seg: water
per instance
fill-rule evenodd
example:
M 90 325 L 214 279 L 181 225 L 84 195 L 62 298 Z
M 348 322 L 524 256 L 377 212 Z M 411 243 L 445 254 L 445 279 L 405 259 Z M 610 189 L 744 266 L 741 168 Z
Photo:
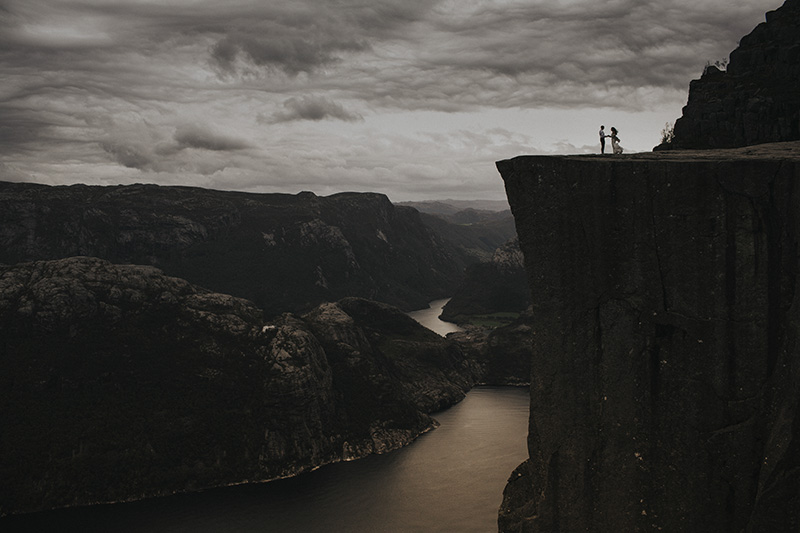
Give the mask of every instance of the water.
M 296 532 L 355 533 L 366 532 L 483 533 L 497 531 L 496 518 L 506 481 L 512 470 L 525 459 L 529 403 L 527 390 L 507 387 L 479 387 L 472 390 L 461 403 L 436 415 L 441 427 L 422 436 L 409 446 L 391 453 L 327 466 L 295 478 L 260 484 L 238 486 L 136 502 L 57 511 L 24 517 L 0 520 L 0 531 L 158 532 L 247 532 L 272 533 Z
M 424 326 L 442 336 L 446 336 L 450 332 L 462 331 L 462 328 L 452 323 L 443 321 L 438 318 L 441 313 L 443 308 L 450 299 L 449 298 L 430 302 L 428 309 L 424 309 L 407 313 L 411 317 Z

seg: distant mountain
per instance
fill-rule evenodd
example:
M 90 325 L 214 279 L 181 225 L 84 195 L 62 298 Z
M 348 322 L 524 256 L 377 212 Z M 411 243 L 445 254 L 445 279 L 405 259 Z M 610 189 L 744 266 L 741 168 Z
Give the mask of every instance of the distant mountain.
M 445 240 L 455 245 L 469 263 L 489 260 L 495 249 L 516 236 L 516 231 L 512 214 L 506 201 L 491 201 L 483 200 L 467 201 L 445 200 L 443 201 L 415 202 L 405 202 L 397 205 L 412 207 L 422 213 L 422 220 Z
M 513 219 L 510 209 L 500 211 L 480 210 L 469 208 L 447 215 L 437 215 L 452 223 L 462 225 L 474 225 L 478 224 L 489 225 L 494 222 L 498 224 L 506 223 Z
M 497 212 L 510 210 L 507 200 L 452 200 L 451 199 L 438 201 L 398 202 L 396 205 L 408 206 L 413 207 L 421 212 L 438 215 L 452 215 L 460 211 L 469 210 Z
M 118 263 L 155 265 L 168 274 L 222 293 L 247 298 L 272 315 L 287 311 L 307 311 L 319 303 L 354 296 L 386 302 L 406 310 L 422 308 L 431 300 L 450 295 L 464 273 L 465 254 L 463 238 L 452 244 L 449 230 L 432 231 L 415 208 L 393 206 L 385 195 L 370 193 L 343 193 L 321 198 L 311 193 L 289 194 L 252 194 L 181 187 L 146 185 L 100 187 L 80 185 L 65 187 L 0 182 L 0 263 L 56 259 L 74 256 L 94 256 Z M 492 238 L 480 246 L 491 247 L 499 238 Z
M 419 218 L 444 241 L 453 246 L 465 263 L 470 264 L 477 262 L 490 260 L 495 249 L 516 235 L 516 231 L 512 217 L 504 218 L 498 221 L 492 220 L 485 223 L 466 225 L 449 222 L 440 216 L 421 213 Z M 458 281 L 460 282 L 463 276 L 459 276 Z M 453 294 L 452 289 L 448 296 Z

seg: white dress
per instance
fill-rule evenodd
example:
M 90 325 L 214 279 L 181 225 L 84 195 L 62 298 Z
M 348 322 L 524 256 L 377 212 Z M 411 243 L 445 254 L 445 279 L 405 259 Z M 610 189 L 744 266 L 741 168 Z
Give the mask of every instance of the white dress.
M 615 154 L 621 154 L 623 153 L 623 149 L 619 144 L 619 139 L 617 136 L 613 135 L 611 137 L 613 152 Z

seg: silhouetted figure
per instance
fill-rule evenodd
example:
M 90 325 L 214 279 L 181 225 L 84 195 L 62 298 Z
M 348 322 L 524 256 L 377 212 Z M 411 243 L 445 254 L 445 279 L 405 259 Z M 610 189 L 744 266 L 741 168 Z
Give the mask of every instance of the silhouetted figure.
M 618 132 L 615 127 L 611 127 L 611 139 L 613 151 L 614 154 L 623 154 L 623 148 L 619 144 L 620 140 L 618 136 Z
M 605 146 L 605 139 L 607 135 L 606 134 L 604 130 L 604 125 L 601 125 L 600 128 L 599 133 L 601 150 L 601 154 L 604 154 Z

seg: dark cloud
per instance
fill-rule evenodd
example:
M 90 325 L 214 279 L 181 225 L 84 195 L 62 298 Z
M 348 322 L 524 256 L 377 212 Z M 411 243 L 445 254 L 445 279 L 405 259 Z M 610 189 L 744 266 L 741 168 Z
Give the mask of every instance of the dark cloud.
M 283 106 L 285 110 L 274 113 L 270 118 L 261 120 L 261 122 L 268 123 L 273 123 L 297 121 L 304 120 L 319 121 L 327 119 L 332 119 L 350 122 L 355 122 L 362 121 L 363 117 L 356 113 L 348 112 L 342 105 L 323 97 L 311 96 L 306 96 L 299 98 L 290 98 L 283 102 Z
M 178 149 L 188 148 L 192 148 L 216 151 L 234 151 L 246 149 L 251 147 L 250 143 L 240 139 L 219 134 L 197 126 L 185 126 L 178 129 L 174 135 L 174 139 L 178 144 Z
M 130 168 L 149 171 L 153 170 L 156 160 L 144 147 L 108 141 L 101 143 L 101 147 L 112 156 L 114 160 L 125 167 Z
M 370 50 L 371 43 L 398 33 L 407 24 L 422 19 L 433 3 L 419 0 L 400 2 L 389 0 L 337 0 L 323 3 L 303 2 L 276 2 L 253 10 L 250 17 L 243 18 L 241 12 L 227 19 L 223 15 L 220 28 L 208 28 L 209 33 L 222 34 L 210 49 L 211 60 L 225 74 L 250 73 L 250 67 L 262 67 L 281 70 L 292 77 L 302 72 L 313 73 L 320 68 L 336 63 L 346 55 Z
M 482 98 L 480 106 L 491 100 L 498 106 L 530 106 L 621 105 L 632 100 L 632 92 L 644 87 L 685 91 L 689 80 L 699 76 L 705 61 L 727 55 L 735 46 L 738 38 L 749 32 L 763 14 L 744 17 L 742 7 L 719 2 L 693 3 L 678 0 L 659 2 L 641 2 L 637 0 L 611 0 L 603 2 L 573 2 L 556 6 L 539 2 L 499 4 L 488 3 L 465 16 L 439 17 L 430 21 L 434 29 L 426 36 L 418 55 L 413 82 L 389 90 L 395 97 L 415 99 L 414 93 L 445 108 L 455 105 L 472 106 L 474 98 Z
M 216 65 L 220 67 L 224 73 L 237 73 L 237 60 L 241 59 L 245 62 L 260 67 L 274 67 L 279 68 L 289 75 L 296 75 L 302 72 L 310 73 L 321 66 L 335 62 L 338 58 L 337 53 L 363 50 L 368 47 L 365 43 L 352 40 L 340 40 L 332 37 L 322 38 L 313 35 L 302 37 L 287 32 L 282 27 L 280 32 L 266 30 L 262 36 L 232 34 L 225 36 L 212 47 L 211 56 Z
M 196 173 L 200 175 L 210 175 L 238 162 L 230 157 L 252 147 L 250 143 L 238 138 L 221 134 L 198 125 L 186 125 L 179 127 L 171 138 L 166 138 L 152 125 L 145 122 L 126 125 L 118 125 L 113 129 L 116 133 L 99 143 L 104 152 L 115 162 L 127 168 L 152 173 Z
M 336 89 L 338 94 L 392 108 L 458 111 L 482 107 L 527 107 L 614 104 L 632 101 L 632 92 L 644 87 L 683 91 L 708 61 L 723 59 L 741 37 L 763 16 L 763 9 L 740 0 L 641 2 L 637 0 L 577 1 L 554 4 L 547 2 L 456 2 L 377 0 L 234 2 L 196 2 L 190 10 L 171 2 L 155 3 L 88 1 L 5 0 L 8 15 L 0 25 L 0 62 L 12 69 L 30 72 L 29 80 L 46 77 L 48 81 L 93 85 L 96 91 L 130 100 L 154 97 L 158 84 L 192 90 L 182 70 L 165 70 L 166 65 L 146 61 L 155 56 L 166 62 L 171 52 L 182 69 L 194 62 L 196 68 L 213 67 L 226 83 L 265 78 L 268 85 L 275 73 L 304 78 L 266 87 L 268 91 L 282 92 L 282 100 L 304 93 Z

